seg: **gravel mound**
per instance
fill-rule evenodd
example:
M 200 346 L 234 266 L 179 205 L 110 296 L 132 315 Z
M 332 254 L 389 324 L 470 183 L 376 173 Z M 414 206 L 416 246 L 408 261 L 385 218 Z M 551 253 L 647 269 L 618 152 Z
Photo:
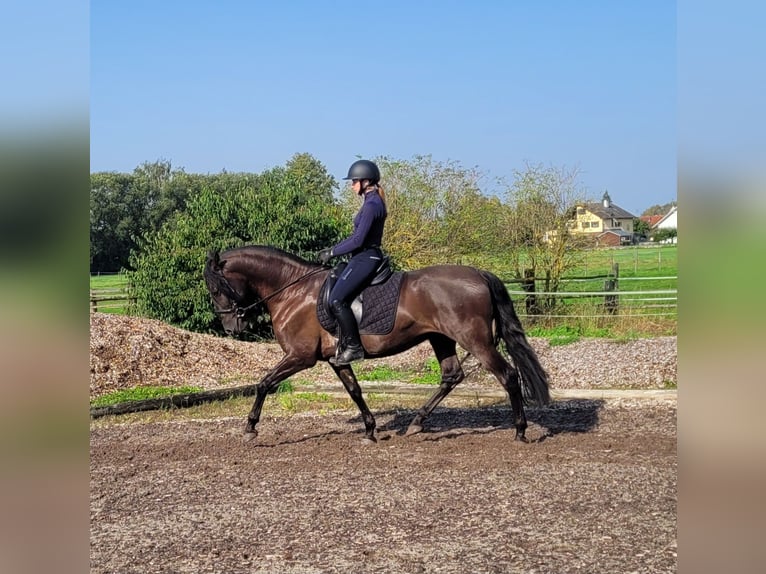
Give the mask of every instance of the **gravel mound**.
M 195 386 L 210 390 L 256 383 L 281 359 L 283 353 L 277 343 L 254 343 L 185 331 L 156 320 L 92 312 L 90 316 L 90 396 L 95 397 L 117 390 L 143 385 L 176 387 Z M 602 339 L 587 339 L 561 346 L 551 346 L 546 339 L 529 338 L 549 376 L 552 389 L 658 389 L 677 383 L 677 337 L 659 337 L 626 341 Z M 393 357 L 364 361 L 365 368 L 384 364 L 396 370 L 425 370 L 425 362 L 433 356 L 430 346 L 426 343 Z M 319 383 L 339 383 L 329 365 L 320 364 L 294 376 L 295 380 Z M 463 385 L 497 386 L 497 382 L 482 370 L 468 357 L 464 367 L 469 376 Z

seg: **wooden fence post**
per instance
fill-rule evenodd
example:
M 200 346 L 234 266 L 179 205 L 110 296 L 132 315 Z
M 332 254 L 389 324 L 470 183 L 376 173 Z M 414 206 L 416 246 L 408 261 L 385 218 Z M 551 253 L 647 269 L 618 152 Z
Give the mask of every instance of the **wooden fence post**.
M 604 282 L 604 291 L 610 292 L 614 292 L 618 290 L 619 264 L 617 263 L 613 263 L 612 270 L 612 277 Z M 616 314 L 618 309 L 618 295 L 605 295 L 604 303 L 606 311 L 610 314 Z
M 524 279 L 522 282 L 522 288 L 527 294 L 525 298 L 526 308 L 527 315 L 538 315 L 540 310 L 539 310 L 535 293 L 535 288 L 534 269 L 525 269 L 524 274 Z

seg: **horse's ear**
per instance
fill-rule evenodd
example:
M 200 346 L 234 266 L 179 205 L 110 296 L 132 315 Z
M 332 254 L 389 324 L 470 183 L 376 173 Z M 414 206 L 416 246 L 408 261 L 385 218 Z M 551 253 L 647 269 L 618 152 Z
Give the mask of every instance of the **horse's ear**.
M 208 265 L 211 265 L 217 267 L 219 264 L 219 252 L 214 250 L 210 250 L 207 254 L 207 261 Z

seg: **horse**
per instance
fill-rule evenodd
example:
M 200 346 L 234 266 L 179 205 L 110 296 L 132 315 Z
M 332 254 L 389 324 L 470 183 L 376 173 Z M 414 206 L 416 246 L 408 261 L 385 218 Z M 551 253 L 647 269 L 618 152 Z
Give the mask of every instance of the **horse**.
M 464 265 L 436 265 L 402 273 L 392 328 L 385 334 L 361 334 L 366 358 L 380 358 L 397 354 L 425 341 L 429 342 L 440 366 L 441 380 L 435 392 L 417 412 L 408 427 L 405 436 L 422 432 L 424 422 L 434 409 L 465 377 L 457 352 L 457 344 L 474 356 L 482 366 L 494 375 L 510 398 L 517 441 L 528 442 L 525 433 L 527 426 L 524 404 L 532 402 L 542 405 L 550 403 L 548 376 L 528 341 L 505 285 L 491 272 Z M 375 442 L 376 421 L 366 403 L 351 365 L 335 365 L 329 361 L 336 351 L 336 338 L 322 326 L 318 317 L 319 292 L 332 269 L 274 247 L 253 245 L 208 252 L 203 275 L 216 313 L 227 335 L 238 336 L 247 328 L 253 309 L 264 304 L 272 321 L 274 335 L 284 353 L 283 358 L 256 385 L 256 396 L 244 430 L 246 437 L 254 438 L 266 396 L 276 392 L 280 383 L 289 377 L 322 361 L 329 363 L 360 411 L 365 428 L 365 441 Z M 513 364 L 497 348 L 501 339 Z

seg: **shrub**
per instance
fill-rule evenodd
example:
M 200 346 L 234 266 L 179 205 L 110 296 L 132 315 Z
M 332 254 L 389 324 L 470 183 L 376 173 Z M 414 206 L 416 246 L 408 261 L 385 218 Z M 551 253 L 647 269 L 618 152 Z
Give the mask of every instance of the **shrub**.
M 131 296 L 135 298 L 137 314 L 155 318 L 188 330 L 203 332 L 220 332 L 220 323 L 214 314 L 202 275 L 207 252 L 212 249 L 219 250 L 250 244 L 272 245 L 307 258 L 314 258 L 317 251 L 338 241 L 347 230 L 347 219 L 333 199 L 334 179 L 326 175 L 323 166 L 308 156 L 298 155 L 284 168 L 275 168 L 255 178 L 226 174 L 210 182 L 188 202 L 186 210 L 177 214 L 157 231 L 147 234 L 138 242 L 139 248 L 131 254 L 131 265 L 134 270 L 129 273 Z M 256 320 L 253 336 L 265 336 L 269 334 L 268 317 L 262 316 Z

